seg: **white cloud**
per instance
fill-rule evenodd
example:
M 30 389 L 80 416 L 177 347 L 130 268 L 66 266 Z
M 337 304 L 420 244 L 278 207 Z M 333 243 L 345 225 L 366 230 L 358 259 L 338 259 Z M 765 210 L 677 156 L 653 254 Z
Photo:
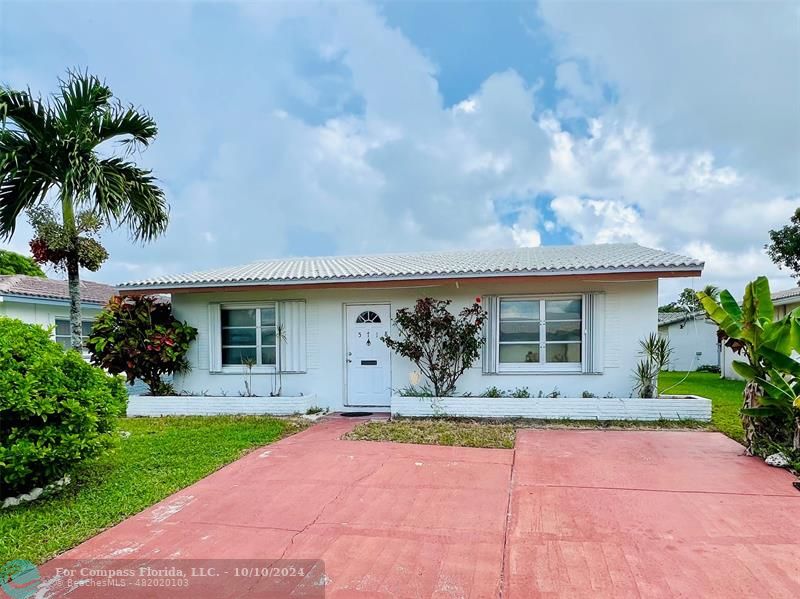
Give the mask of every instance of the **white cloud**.
M 657 247 L 662 245 L 658 230 L 648 230 L 639 214 L 634 208 L 619 201 L 598 199 L 583 199 L 573 196 L 558 196 L 551 203 L 551 207 L 561 225 L 571 227 L 577 234 L 576 242 L 587 243 L 638 243 L 645 246 Z
M 797 283 L 784 271 L 780 271 L 770 260 L 763 250 L 755 247 L 734 251 L 721 251 L 706 241 L 695 241 L 678 250 L 705 261 L 704 273 L 702 279 L 675 279 L 663 281 L 660 287 L 660 298 L 662 303 L 671 302 L 684 287 L 701 288 L 707 283 L 712 283 L 723 289 L 728 289 L 737 299 L 742 297 L 745 284 L 757 275 L 763 274 L 769 277 L 771 287 L 773 291 L 794 287 Z
M 738 170 L 754 171 L 765 177 L 798 187 L 800 180 L 800 52 L 800 12 L 795 2 L 732 1 L 728 2 L 569 2 L 542 0 L 539 13 L 548 25 L 563 60 L 587 64 L 586 69 L 614 88 L 620 100 L 611 109 L 619 117 L 652 125 L 658 149 L 670 151 L 712 151 Z M 566 84 L 573 98 L 584 99 L 583 85 L 572 72 Z
M 472 113 L 476 111 L 478 107 L 476 99 L 466 99 L 456 104 L 454 108 L 454 112 Z
M 447 106 L 440 93 L 436 65 L 373 6 L 356 2 L 341 4 L 293 3 L 245 3 L 219 13 L 222 25 L 238 33 L 236 47 L 223 46 L 196 29 L 199 18 L 184 6 L 154 5 L 148 15 L 129 7 L 92 15 L 96 36 L 82 36 L 86 15 L 78 11 L 31 9 L 30 21 L 69 52 L 51 59 L 52 64 L 91 62 L 122 98 L 150 107 L 160 126 L 160 140 L 141 157 L 163 179 L 173 208 L 169 235 L 146 248 L 131 246 L 124 233 L 105 236 L 113 259 L 96 278 L 113 281 L 159 273 L 209 267 L 289 254 L 348 253 L 437 248 L 540 245 L 542 231 L 572 230 L 576 242 L 632 241 L 688 253 L 708 260 L 707 280 L 737 287 L 760 272 L 777 273 L 762 252 L 768 229 L 784 224 L 798 202 L 797 172 L 786 168 L 798 152 L 797 105 L 796 43 L 786 34 L 797 15 L 777 24 L 775 16 L 785 9 L 770 5 L 763 19 L 752 19 L 748 9 L 676 5 L 543 3 L 542 14 L 560 44 L 552 80 L 560 99 L 548 111 L 537 105 L 537 87 L 511 69 L 491 74 L 469 95 Z M 26 73 L 14 57 L 8 65 L 16 80 L 47 81 L 62 71 Z M 124 34 L 134 27 L 149 27 L 159 44 L 142 44 Z M 555 196 L 544 219 L 528 199 L 548 192 Z M 585 132 L 568 124 L 590 114 Z
M 602 89 L 597 84 L 587 81 L 578 63 L 573 61 L 567 61 L 559 64 L 556 68 L 556 75 L 554 85 L 556 89 L 563 92 L 567 95 L 558 102 L 557 113 L 560 117 L 567 118 L 582 117 L 598 108 L 604 101 Z
M 599 242 L 630 241 L 680 252 L 709 261 L 702 281 L 742 288 L 746 280 L 763 273 L 776 278 L 776 289 L 790 282 L 767 258 L 763 250 L 768 230 L 785 224 L 798 204 L 798 197 L 783 195 L 779 188 L 754 174 L 739 171 L 729 166 L 718 165 L 711 151 L 659 151 L 650 127 L 599 117 L 591 121 L 590 132 L 585 138 L 566 132 L 552 115 L 545 115 L 541 124 L 551 137 L 551 170 L 547 179 L 548 188 L 557 195 L 550 205 L 560 226 L 574 229 L 576 242 Z M 678 283 L 667 282 L 664 288 L 670 293 Z
M 511 235 L 515 245 L 519 247 L 537 247 L 541 245 L 541 236 L 538 230 L 531 228 L 526 228 L 522 227 L 518 224 L 514 224 L 511 228 Z

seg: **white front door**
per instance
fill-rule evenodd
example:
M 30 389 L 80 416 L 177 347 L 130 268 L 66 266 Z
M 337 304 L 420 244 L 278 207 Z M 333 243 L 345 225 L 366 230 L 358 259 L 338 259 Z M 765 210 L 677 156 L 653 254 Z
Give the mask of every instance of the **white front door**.
M 390 305 L 381 304 L 377 305 L 346 305 L 346 352 L 347 406 L 389 406 L 391 394 L 391 353 L 388 347 L 380 340 L 381 336 L 388 334 L 390 325 Z

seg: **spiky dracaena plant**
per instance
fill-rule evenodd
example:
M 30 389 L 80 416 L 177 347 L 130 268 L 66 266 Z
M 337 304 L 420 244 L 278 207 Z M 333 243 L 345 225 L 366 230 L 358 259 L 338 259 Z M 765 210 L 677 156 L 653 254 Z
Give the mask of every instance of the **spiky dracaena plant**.
M 669 340 L 652 332 L 648 337 L 640 341 L 640 355 L 644 357 L 635 367 L 633 375 L 635 382 L 634 388 L 641 398 L 652 398 L 657 396 L 658 390 L 658 374 L 667 367 L 673 353 Z
M 127 158 L 132 151 L 146 148 L 157 135 L 156 123 L 148 114 L 114 100 L 110 88 L 98 78 L 87 73 L 69 72 L 67 78 L 60 82 L 60 92 L 48 98 L 36 97 L 28 90 L 15 90 L 7 86 L 0 86 L 0 238 L 9 239 L 13 234 L 20 214 L 54 199 L 60 207 L 61 227 L 57 251 L 68 277 L 72 344 L 78 350 L 81 346 L 81 320 L 79 270 L 87 241 L 80 233 L 78 219 L 93 217 L 106 225 L 126 227 L 135 241 L 149 241 L 164 232 L 168 224 L 168 207 L 163 193 L 149 170 L 139 168 Z M 123 149 L 122 156 L 110 154 L 107 142 L 118 141 Z M 45 256 L 49 248 L 40 248 Z

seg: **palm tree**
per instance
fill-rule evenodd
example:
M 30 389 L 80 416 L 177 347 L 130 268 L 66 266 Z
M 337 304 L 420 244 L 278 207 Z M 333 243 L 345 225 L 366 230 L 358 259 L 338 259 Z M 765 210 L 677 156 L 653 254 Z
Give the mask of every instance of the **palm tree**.
M 60 207 L 63 231 L 68 242 L 63 261 L 68 277 L 72 347 L 81 348 L 81 323 L 79 278 L 81 241 L 76 223 L 76 210 L 82 210 L 109 226 L 127 228 L 134 241 L 149 241 L 166 231 L 170 213 L 164 195 L 150 171 L 142 169 L 126 159 L 132 151 L 146 148 L 157 135 L 156 123 L 148 114 L 114 99 L 110 88 L 95 76 L 70 71 L 66 80 L 60 80 L 60 92 L 47 99 L 35 98 L 29 90 L 19 91 L 0 85 L 0 238 L 7 239 L 13 235 L 19 215 L 26 210 L 35 209 L 55 197 Z M 100 153 L 99 146 L 113 140 L 118 141 L 124 150 L 122 158 L 111 152 L 106 144 Z
M 707 284 L 702 290 L 703 293 L 711 298 L 716 301 L 719 297 L 720 293 L 720 289 L 718 286 L 711 284 Z

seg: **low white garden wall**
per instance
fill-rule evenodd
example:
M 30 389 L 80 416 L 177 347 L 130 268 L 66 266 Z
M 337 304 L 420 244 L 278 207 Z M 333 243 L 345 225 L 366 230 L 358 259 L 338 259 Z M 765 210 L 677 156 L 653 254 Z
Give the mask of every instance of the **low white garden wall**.
M 393 416 L 419 417 L 424 416 L 445 416 L 487 418 L 514 418 L 592 420 L 654 420 L 665 419 L 672 420 L 689 419 L 703 421 L 711 421 L 711 400 L 696 396 L 664 396 L 652 399 L 632 398 L 513 398 L 449 397 L 441 398 L 393 396 L 391 400 L 391 412 Z
M 258 397 L 182 396 L 130 396 L 126 416 L 161 416 L 206 415 L 289 415 L 297 413 L 304 413 L 315 404 L 316 394 L 302 396 Z

